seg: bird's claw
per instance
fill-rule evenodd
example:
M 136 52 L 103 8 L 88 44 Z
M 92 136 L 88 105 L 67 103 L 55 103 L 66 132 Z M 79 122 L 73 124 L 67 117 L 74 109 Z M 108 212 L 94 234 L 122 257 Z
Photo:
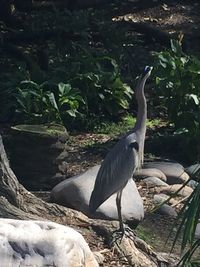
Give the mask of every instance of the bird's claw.
M 134 241 L 134 239 L 136 236 L 136 232 L 132 229 L 130 227 L 126 226 L 125 229 L 125 233 L 124 233 L 126 237 L 127 237 Z
M 122 239 L 125 237 L 131 239 L 134 243 L 135 235 L 136 237 L 135 231 L 127 226 L 124 226 L 123 229 L 119 229 L 114 231 L 112 234 L 110 245 L 111 247 L 115 244 L 121 243 Z

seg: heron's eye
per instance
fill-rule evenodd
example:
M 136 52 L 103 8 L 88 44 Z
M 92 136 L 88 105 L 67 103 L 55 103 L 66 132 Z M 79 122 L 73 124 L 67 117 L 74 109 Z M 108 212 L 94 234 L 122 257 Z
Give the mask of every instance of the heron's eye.
M 131 148 L 134 148 L 137 152 L 139 150 L 139 146 L 137 142 L 136 141 L 129 144 L 130 149 Z

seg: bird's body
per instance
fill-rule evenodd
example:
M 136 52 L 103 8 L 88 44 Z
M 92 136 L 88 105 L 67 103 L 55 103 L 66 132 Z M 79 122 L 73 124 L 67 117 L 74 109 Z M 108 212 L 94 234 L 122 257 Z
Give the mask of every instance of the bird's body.
M 107 199 L 112 195 L 120 190 L 120 189 L 125 187 L 128 181 L 134 172 L 136 167 L 138 164 L 138 159 L 137 150 L 133 146 L 132 140 L 136 138 L 135 132 L 127 136 L 123 137 L 113 148 L 107 155 L 101 166 L 99 171 L 97 177 L 94 189 L 91 197 L 90 204 L 90 211 L 93 212 Z M 124 168 L 124 159 L 126 162 L 126 168 Z
M 124 231 L 121 213 L 121 197 L 123 188 L 125 187 L 129 179 L 131 179 L 136 169 L 140 168 L 143 162 L 144 146 L 144 142 L 146 130 L 146 126 L 147 110 L 146 100 L 144 94 L 144 87 L 145 83 L 151 72 L 152 68 L 148 67 L 149 68 L 145 69 L 144 76 L 140 78 L 140 80 L 136 89 L 136 97 L 138 104 L 138 110 L 136 123 L 134 128 L 117 142 L 115 146 L 109 152 L 102 163 L 96 178 L 94 189 L 91 196 L 89 206 L 91 213 L 94 213 L 98 207 L 112 195 L 117 192 L 117 196 L 116 200 L 120 224 L 120 229 Z

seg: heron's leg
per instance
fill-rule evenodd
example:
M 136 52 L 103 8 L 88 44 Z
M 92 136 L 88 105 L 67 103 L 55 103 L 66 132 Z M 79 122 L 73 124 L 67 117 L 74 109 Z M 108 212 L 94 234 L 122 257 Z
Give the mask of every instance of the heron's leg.
M 121 191 L 117 192 L 116 203 L 118 215 L 119 223 L 119 229 L 114 231 L 112 234 L 112 238 L 110 242 L 110 247 L 114 246 L 113 245 L 113 244 L 117 244 L 119 240 L 120 243 L 125 233 L 125 231 L 122 218 L 121 209 L 121 204 L 122 190 L 119 190 Z
M 119 222 L 119 229 L 122 233 L 123 234 L 125 233 L 125 229 L 124 228 L 122 216 L 121 211 L 121 201 L 122 193 L 123 189 L 121 190 L 117 193 L 116 202 L 118 214 Z
M 122 193 L 123 189 L 117 193 L 116 202 L 118 214 L 119 222 L 119 229 L 113 232 L 112 239 L 110 243 L 111 248 L 113 245 L 114 244 L 118 244 L 118 242 L 121 242 L 123 237 L 125 236 L 129 238 L 133 241 L 134 241 L 135 234 L 134 230 L 130 229 L 129 227 L 124 225 L 123 222 L 121 211 L 121 201 Z

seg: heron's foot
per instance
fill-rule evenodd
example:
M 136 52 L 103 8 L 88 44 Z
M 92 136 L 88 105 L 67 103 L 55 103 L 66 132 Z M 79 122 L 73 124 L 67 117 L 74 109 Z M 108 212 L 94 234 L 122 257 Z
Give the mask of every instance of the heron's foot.
M 117 243 L 121 243 L 121 242 L 124 236 L 124 232 L 120 229 L 116 230 L 112 233 L 110 243 L 111 248 L 113 246 L 115 246 L 113 245 Z
M 135 230 L 130 228 L 131 227 L 125 226 L 125 231 L 124 235 L 128 238 L 130 238 L 133 242 L 135 238 L 136 237 L 136 233 Z
M 115 245 L 113 244 L 121 243 L 122 239 L 125 237 L 131 239 L 134 243 L 134 240 L 136 236 L 136 234 L 134 230 L 130 228 L 126 225 L 123 225 L 123 227 L 121 227 L 117 230 L 115 230 L 112 234 L 110 245 L 111 246 Z

